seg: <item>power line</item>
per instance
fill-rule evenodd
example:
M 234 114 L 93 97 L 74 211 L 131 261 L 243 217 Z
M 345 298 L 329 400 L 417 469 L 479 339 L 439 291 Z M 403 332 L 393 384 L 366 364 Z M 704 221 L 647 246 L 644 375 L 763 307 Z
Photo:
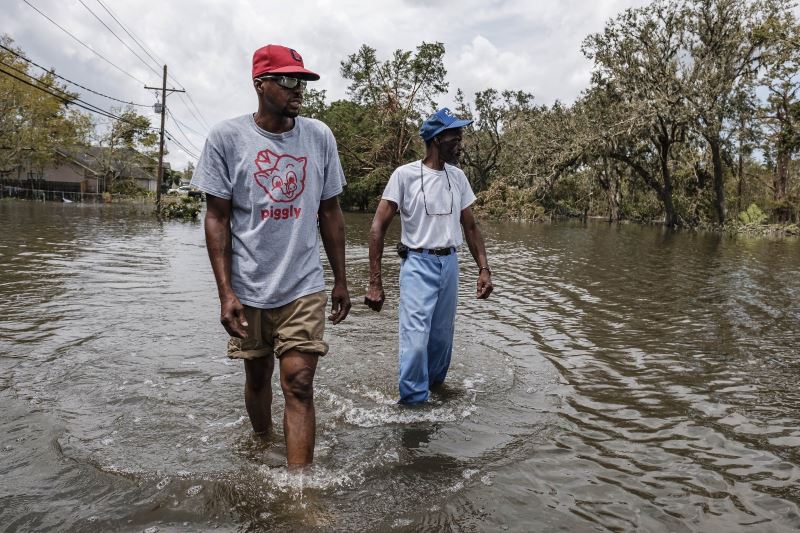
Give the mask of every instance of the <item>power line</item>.
M 169 130 L 165 130 L 165 136 L 176 145 L 189 155 L 197 159 L 198 155 L 192 150 L 176 139 L 174 134 L 172 134 Z
M 167 107 L 166 112 L 174 122 L 180 132 L 192 148 L 197 151 L 201 151 L 192 141 L 184 131 L 180 123 L 175 117 Z
M 47 20 L 80 44 L 109 64 L 127 76 L 144 85 L 147 84 L 123 69 L 96 51 L 90 46 L 81 40 L 59 24 L 27 0 L 23 0 L 26 4 Z M 189 93 L 185 93 L 191 104 L 197 112 L 193 111 L 191 106 L 180 96 L 181 100 L 187 109 L 197 122 L 201 126 L 208 130 L 210 126 Z M 135 36 L 125 28 L 125 27 L 100 0 L 96 0 L 123 29 L 151 59 L 155 59 L 144 47 Z M 88 10 L 121 42 L 141 61 L 151 70 L 154 70 L 123 41 L 89 8 L 80 0 L 83 6 Z M 176 79 L 172 76 L 168 76 L 182 89 L 185 87 Z
M 151 54 L 146 44 L 124 25 L 114 13 L 111 9 L 106 6 L 102 0 L 96 0 L 97 2 L 125 32 L 139 47 L 149 57 L 158 65 L 164 64 L 166 62 L 157 57 L 154 57 L 155 51 Z M 186 107 L 197 121 L 199 125 L 203 126 L 206 130 L 210 129 L 209 123 L 205 118 L 199 108 L 195 103 L 191 96 L 187 90 L 186 95 L 200 116 L 199 118 L 187 103 L 180 97 Z M 185 86 L 178 81 L 172 74 L 168 74 L 168 78 L 172 80 L 181 89 L 185 90 Z
M 177 146 L 185 153 L 197 161 L 199 158 L 199 156 L 186 147 L 176 139 L 174 135 L 169 132 L 169 130 L 165 130 L 165 136 Z
M 66 98 L 58 94 L 49 91 L 42 87 L 17 76 L 0 68 L 0 72 L 6 75 L 30 86 L 58 99 L 69 105 L 74 105 L 109 118 L 119 119 L 120 118 L 108 112 L 94 108 L 90 104 L 84 105 L 79 100 L 72 98 Z M 3 66 L 8 67 L 7 65 L 3 64 Z
M 166 62 L 153 56 L 148 49 L 131 31 L 129 31 L 107 6 L 100 0 L 96 0 L 97 2 L 125 32 L 154 63 L 159 66 Z M 180 86 L 178 82 L 172 78 L 176 83 Z M 181 90 L 186 88 L 181 86 Z
M 20 54 L 12 49 L 0 44 L 0 49 L 6 50 L 8 52 L 44 71 L 49 73 L 54 76 L 69 83 L 94 94 L 107 98 L 114 101 L 134 106 L 150 108 L 150 105 L 140 104 L 127 101 L 116 98 L 94 90 L 83 85 L 68 79 L 35 62 Z
M 58 99 L 69 105 L 74 105 L 96 114 L 135 126 L 140 127 L 139 125 L 113 113 L 100 108 L 71 95 L 65 91 L 42 83 L 31 75 L 4 63 L 0 63 L 3 67 L 10 68 L 25 75 L 38 83 L 33 83 L 0 68 L 0 72 L 23 83 Z M 58 91 L 67 96 L 65 96 L 52 92 L 41 86 L 42 85 Z M 142 129 L 154 130 L 158 130 L 151 126 Z
M 207 121 L 206 121 L 204 116 L 197 105 L 195 103 L 191 96 L 191 94 L 187 92 L 186 95 L 189 100 L 195 108 L 202 119 L 203 119 L 202 122 L 207 130 L 210 130 L 211 127 Z
M 211 128 L 208 125 L 205 121 L 198 117 L 198 114 L 193 111 L 192 108 L 182 96 L 183 95 L 179 95 L 179 98 L 183 104 L 199 125 L 205 127 L 207 131 Z M 185 94 L 189 97 L 189 92 Z
M 72 38 L 77 42 L 86 48 L 112 66 L 127 76 L 142 84 L 145 84 L 145 82 L 137 78 L 109 60 L 71 33 L 33 5 L 27 0 L 22 0 L 25 3 L 50 22 Z
M 126 43 L 89 7 L 82 0 L 78 0 L 83 7 L 91 13 L 113 36 L 121 43 L 141 62 L 149 69 L 158 75 L 160 73 L 149 64 L 146 62 Z
M 182 126 L 191 132 L 199 136 L 204 137 L 206 135 L 196 130 L 180 120 L 172 113 L 170 109 L 169 109 L 167 110 L 173 120 L 177 122 Z

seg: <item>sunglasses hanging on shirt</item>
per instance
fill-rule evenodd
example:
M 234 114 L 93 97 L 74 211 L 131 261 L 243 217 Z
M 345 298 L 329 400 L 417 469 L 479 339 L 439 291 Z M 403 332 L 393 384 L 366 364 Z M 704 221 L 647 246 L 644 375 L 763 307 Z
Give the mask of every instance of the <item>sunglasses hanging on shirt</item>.
M 420 163 L 420 174 L 421 186 L 423 197 L 423 201 L 426 215 L 431 216 L 444 216 L 451 215 L 453 210 L 453 198 L 451 184 L 449 179 L 449 175 L 445 166 L 444 170 L 447 183 L 447 188 L 450 198 L 450 207 L 448 212 L 438 212 L 443 210 L 431 209 L 436 212 L 431 212 L 430 213 L 426 196 L 424 181 L 424 164 Z

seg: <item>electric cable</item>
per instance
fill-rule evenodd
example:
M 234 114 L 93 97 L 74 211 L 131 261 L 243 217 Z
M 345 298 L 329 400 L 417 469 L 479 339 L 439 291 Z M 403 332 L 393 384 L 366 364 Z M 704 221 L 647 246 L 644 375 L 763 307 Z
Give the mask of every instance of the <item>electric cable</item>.
M 127 76 L 143 85 L 147 83 L 139 79 L 123 69 L 96 51 L 56 22 L 32 4 L 27 0 L 21 0 L 50 22 L 68 35 L 80 44 L 102 59 L 107 63 Z
M 83 0 L 78 0 L 81 5 L 87 10 L 121 43 L 141 62 L 149 69 L 158 75 L 159 72 L 146 62 L 126 43 L 97 15 L 94 11 L 85 4 Z
M 167 107 L 166 111 L 177 127 L 180 132 L 192 148 L 197 151 L 201 151 L 192 141 L 184 131 L 180 123 L 174 116 L 171 111 Z
M 199 156 L 186 147 L 176 139 L 174 135 L 165 128 L 165 137 L 171 141 L 183 151 L 188 155 L 198 161 Z
M 145 43 L 123 24 L 110 8 L 106 6 L 102 0 L 95 0 L 136 44 L 151 59 L 158 65 L 162 65 L 166 62 L 161 59 L 147 47 Z M 198 123 L 207 130 L 210 130 L 210 125 L 192 98 L 187 90 L 186 95 L 197 113 L 196 115 L 191 107 L 182 98 L 182 101 Z M 185 86 L 170 73 L 166 76 L 173 81 L 181 90 L 186 90 Z
M 151 108 L 153 106 L 136 103 L 119 99 L 105 94 L 87 87 L 81 84 L 68 79 L 40 65 L 12 49 L 0 44 L 0 48 L 16 56 L 26 62 L 62 80 L 94 94 L 98 95 L 117 102 L 139 107 Z
M 4 67 L 20 72 L 37 82 L 33 83 L 0 68 L 0 72 L 45 93 L 57 98 L 68 105 L 74 105 L 94 113 L 116 120 L 139 127 L 140 125 L 132 122 L 109 111 L 100 108 L 71 95 L 65 91 L 42 83 L 32 76 L 4 63 L 0 63 Z M 50 91 L 40 85 L 57 90 L 67 96 L 63 96 Z M 149 125 L 148 130 L 158 131 L 158 129 Z

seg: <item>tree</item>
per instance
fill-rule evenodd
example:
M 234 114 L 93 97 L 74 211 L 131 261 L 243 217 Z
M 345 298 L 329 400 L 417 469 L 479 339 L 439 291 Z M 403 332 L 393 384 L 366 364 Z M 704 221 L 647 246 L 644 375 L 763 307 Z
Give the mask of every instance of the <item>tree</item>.
M 773 17 L 770 34 L 773 45 L 762 84 L 769 90 L 766 100 L 760 111 L 765 132 L 765 142 L 763 148 L 770 161 L 774 161 L 773 186 L 773 198 L 779 219 L 788 219 L 790 209 L 787 203 L 789 199 L 790 169 L 792 158 L 800 149 L 800 81 L 797 76 L 800 66 L 800 27 L 791 12 L 787 10 L 781 18 Z
M 365 45 L 342 62 L 341 71 L 343 77 L 351 82 L 348 88 L 349 101 L 335 102 L 320 115 L 331 127 L 337 138 L 349 184 L 342 200 L 345 205 L 350 204 L 365 209 L 378 197 L 392 170 L 420 155 L 421 145 L 417 131 L 422 118 L 435 110 L 437 97 L 447 92 L 446 72 L 443 64 L 444 46 L 440 43 L 422 43 L 413 51 L 396 50 L 389 60 L 379 61 L 376 50 Z
M 417 47 L 416 52 L 396 50 L 391 59 L 384 62 L 378 61 L 375 49 L 365 45 L 342 62 L 341 75 L 352 82 L 347 89 L 353 102 L 369 109 L 377 114 L 376 118 L 386 134 L 380 141 L 378 153 L 389 166 L 395 167 L 407 161 L 410 154 L 415 152 L 414 145 L 418 138 L 417 128 L 423 118 L 436 109 L 436 97 L 446 93 L 448 84 L 445 80 L 446 71 L 443 64 L 444 48 L 442 43 L 423 43 Z
M 588 58 L 594 60 L 593 85 L 611 94 L 622 116 L 631 117 L 631 127 L 625 130 L 625 136 L 646 141 L 633 145 L 615 142 L 614 136 L 618 132 L 610 131 L 606 138 L 607 144 L 618 147 L 609 156 L 629 166 L 636 175 L 657 194 L 664 208 L 666 226 L 680 225 L 680 218 L 674 205 L 673 146 L 685 140 L 690 119 L 684 98 L 685 72 L 681 60 L 686 38 L 683 20 L 685 9 L 678 0 L 657 0 L 648 6 L 627 10 L 607 24 L 602 33 L 590 35 L 584 42 L 583 51 Z
M 193 176 L 195 168 L 193 162 L 189 161 L 186 167 L 182 173 L 182 175 L 177 183 L 180 183 L 180 179 L 186 182 L 190 182 Z
M 725 124 L 728 118 L 735 116 L 735 105 L 741 102 L 739 95 L 754 86 L 757 74 L 770 56 L 770 47 L 774 41 L 769 37 L 788 5 L 784 0 L 766 0 L 755 2 L 743 0 L 688 0 L 683 11 L 686 28 L 688 83 L 684 85 L 686 99 L 694 119 L 693 126 L 707 142 L 711 157 L 716 222 L 722 226 L 726 219 L 724 154 L 726 129 L 736 131 L 738 125 Z
M 91 152 L 106 179 L 106 189 L 112 192 L 123 190 L 131 192 L 135 185 L 131 182 L 118 182 L 122 176 L 131 176 L 133 169 L 153 169 L 158 152 L 157 149 L 159 137 L 152 127 L 149 119 L 135 112 L 132 106 L 125 108 L 112 108 L 112 112 L 119 117 L 113 121 L 109 128 L 98 136 L 97 143 L 100 149 Z
M 33 176 L 40 176 L 45 166 L 53 161 L 56 156 L 56 149 L 86 142 L 91 125 L 89 117 L 69 107 L 69 102 L 75 99 L 76 95 L 67 91 L 66 86 L 59 84 L 53 72 L 47 72 L 37 75 L 30 73 L 29 64 L 20 58 L 24 55 L 20 49 L 14 48 L 12 39 L 4 35 L 0 37 L 0 44 L 12 51 L 0 48 L 0 131 L 0 172 L 16 172 L 18 180 L 26 170 Z
M 326 91 L 308 88 L 303 92 L 303 115 L 310 118 L 319 119 L 323 116 L 327 108 L 326 103 Z
M 494 89 L 490 88 L 476 93 L 474 99 L 475 113 L 466 101 L 462 91 L 458 89 L 456 100 L 456 113 L 463 118 L 471 118 L 476 122 L 470 127 L 465 129 L 462 161 L 473 188 L 477 192 L 484 190 L 494 178 L 503 148 L 503 131 L 508 124 L 517 119 L 523 114 L 532 110 L 533 95 L 522 91 L 505 91 L 501 93 Z

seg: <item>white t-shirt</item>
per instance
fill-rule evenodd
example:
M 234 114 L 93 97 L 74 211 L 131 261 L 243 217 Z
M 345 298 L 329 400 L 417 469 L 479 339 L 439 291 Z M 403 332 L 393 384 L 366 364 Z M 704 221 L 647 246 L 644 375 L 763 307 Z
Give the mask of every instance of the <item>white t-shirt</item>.
M 463 239 L 460 217 L 461 211 L 471 205 L 476 198 L 463 171 L 457 167 L 447 164 L 442 171 L 434 170 L 424 165 L 420 160 L 398 167 L 392 174 L 381 198 L 397 203 L 401 217 L 401 241 L 410 248 L 439 248 L 462 245 Z

